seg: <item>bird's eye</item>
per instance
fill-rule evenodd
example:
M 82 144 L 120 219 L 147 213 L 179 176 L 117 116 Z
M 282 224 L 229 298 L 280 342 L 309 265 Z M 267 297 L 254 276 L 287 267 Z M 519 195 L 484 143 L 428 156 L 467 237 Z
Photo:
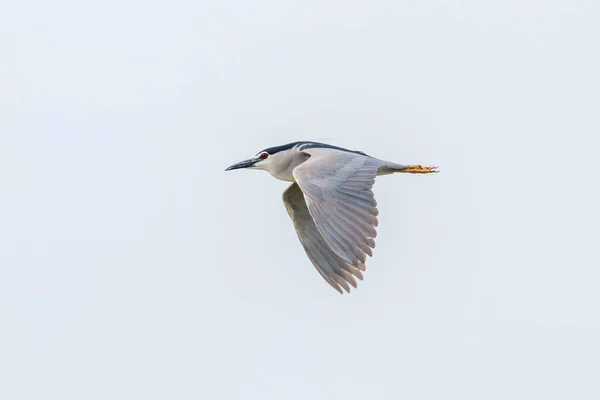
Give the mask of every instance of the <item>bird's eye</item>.
M 261 159 L 264 160 L 268 158 L 268 153 L 262 153 L 260 156 Z

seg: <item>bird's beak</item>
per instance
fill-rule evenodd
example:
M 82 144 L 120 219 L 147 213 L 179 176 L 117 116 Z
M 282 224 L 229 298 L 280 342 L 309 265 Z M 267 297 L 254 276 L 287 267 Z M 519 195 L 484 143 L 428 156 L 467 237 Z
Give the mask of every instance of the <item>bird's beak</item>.
M 236 169 L 249 168 L 254 166 L 259 160 L 258 158 L 253 158 L 251 159 L 245 160 L 232 165 L 225 170 L 226 171 L 234 170 Z

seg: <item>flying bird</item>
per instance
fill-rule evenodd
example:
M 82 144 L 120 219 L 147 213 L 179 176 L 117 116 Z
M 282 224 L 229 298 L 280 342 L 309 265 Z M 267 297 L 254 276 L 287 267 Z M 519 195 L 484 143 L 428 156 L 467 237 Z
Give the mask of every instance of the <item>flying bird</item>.
M 371 256 L 375 244 L 378 210 L 372 189 L 376 176 L 392 174 L 397 172 L 423 174 L 439 172 L 437 168 L 418 165 L 404 165 L 378 159 L 361 152 L 326 144 L 308 141 L 299 141 L 262 150 L 253 157 L 230 166 L 225 171 L 248 168 L 266 170 L 275 178 L 293 183 L 283 192 L 283 202 L 292 221 L 299 239 L 310 260 L 327 283 L 343 295 L 343 289 L 350 293 L 350 286 L 357 287 L 356 278 L 362 280 L 367 255 Z

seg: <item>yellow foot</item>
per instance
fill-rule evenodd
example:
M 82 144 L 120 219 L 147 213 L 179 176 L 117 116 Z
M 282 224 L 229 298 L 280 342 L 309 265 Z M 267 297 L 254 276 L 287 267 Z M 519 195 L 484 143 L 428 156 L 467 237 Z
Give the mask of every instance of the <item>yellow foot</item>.
M 424 173 L 422 174 L 429 173 L 435 173 L 439 172 L 437 167 L 432 167 L 417 165 L 411 165 L 404 169 L 399 171 L 399 172 L 410 173 Z

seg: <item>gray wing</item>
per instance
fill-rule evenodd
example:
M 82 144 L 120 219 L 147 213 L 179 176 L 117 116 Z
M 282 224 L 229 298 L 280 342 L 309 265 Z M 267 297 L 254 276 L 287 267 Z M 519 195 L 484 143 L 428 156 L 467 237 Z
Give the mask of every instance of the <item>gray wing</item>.
M 356 266 L 365 263 L 366 255 L 372 256 L 372 250 L 375 246 L 377 219 L 378 212 L 372 189 L 381 160 L 353 153 L 327 149 L 308 149 L 304 152 L 311 157 L 293 170 L 293 176 L 303 193 L 308 210 L 314 221 L 315 225 L 325 241 L 334 252 L 338 256 L 349 264 Z
M 283 200 L 287 210 L 292 220 L 299 239 L 311 261 L 323 278 L 334 288 L 341 293 L 343 293 L 342 288 L 349 292 L 350 290 L 348 283 L 356 288 L 356 277 L 362 280 L 363 276 L 361 270 L 365 271 L 365 265 L 361 263 L 356 266 L 347 263 L 332 251 L 315 225 L 313 219 L 308 210 L 302 191 L 295 182 L 283 193 Z

